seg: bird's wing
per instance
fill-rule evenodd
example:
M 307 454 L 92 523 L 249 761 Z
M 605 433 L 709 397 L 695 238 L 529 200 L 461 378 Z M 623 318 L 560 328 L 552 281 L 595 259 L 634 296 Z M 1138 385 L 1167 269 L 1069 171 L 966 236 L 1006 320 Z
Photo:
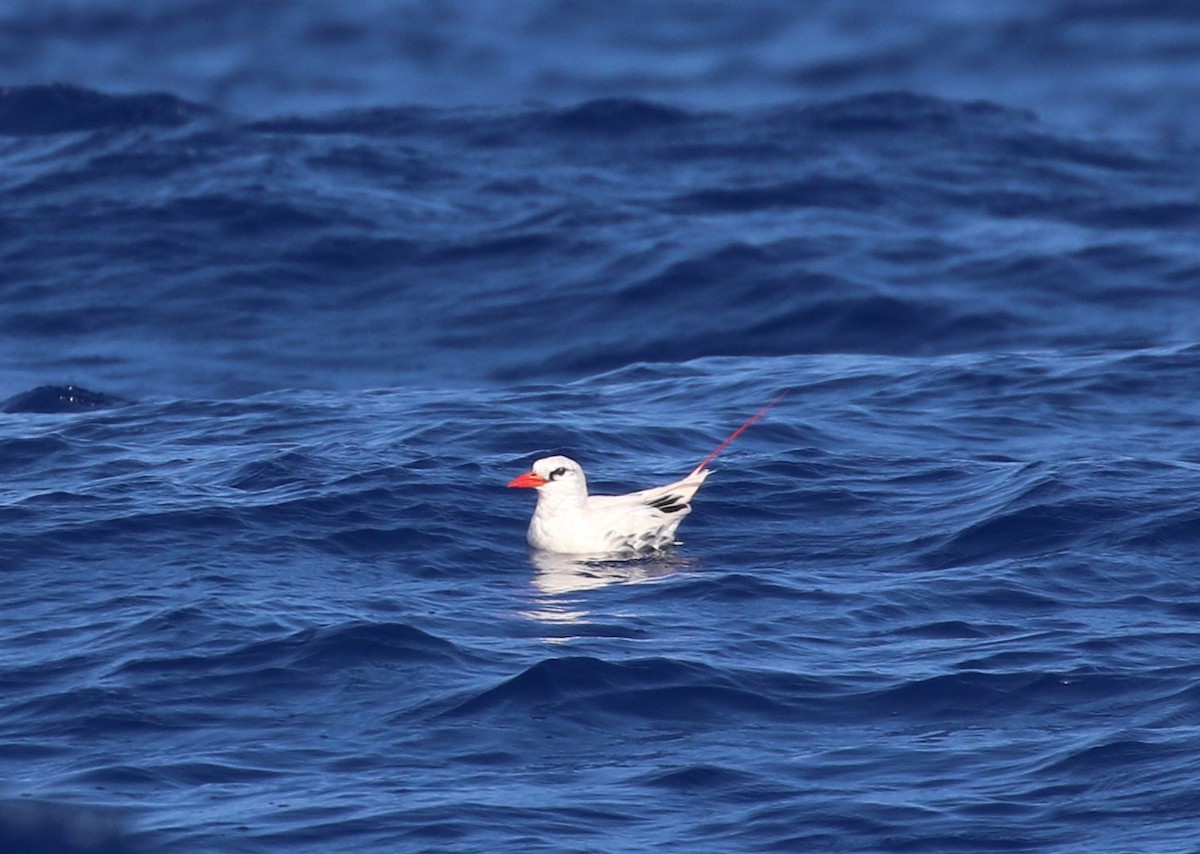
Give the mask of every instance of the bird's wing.
M 665 485 L 622 495 L 613 496 L 601 495 L 589 496 L 588 503 L 596 511 L 636 510 L 642 508 L 648 508 L 663 514 L 674 514 L 689 508 L 691 499 L 706 479 L 711 474 L 711 470 L 705 469 L 690 474 L 681 480 Z

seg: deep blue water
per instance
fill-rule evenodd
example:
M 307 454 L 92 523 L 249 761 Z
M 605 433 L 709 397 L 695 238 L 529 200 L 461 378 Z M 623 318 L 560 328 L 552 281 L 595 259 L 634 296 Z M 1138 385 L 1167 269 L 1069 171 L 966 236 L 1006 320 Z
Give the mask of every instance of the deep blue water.
M 1200 126 L 1200 14 L 1174 2 L 752 2 L 283 3 L 14 1 L 0 17 L 0 510 L 0 852 L 637 851 L 1195 851 L 1200 842 Z M 503 485 L 548 451 L 579 458 L 597 492 L 646 487 L 682 476 L 739 423 L 784 389 L 790 394 L 718 459 L 673 552 L 638 561 L 581 564 L 526 549 L 531 496 Z

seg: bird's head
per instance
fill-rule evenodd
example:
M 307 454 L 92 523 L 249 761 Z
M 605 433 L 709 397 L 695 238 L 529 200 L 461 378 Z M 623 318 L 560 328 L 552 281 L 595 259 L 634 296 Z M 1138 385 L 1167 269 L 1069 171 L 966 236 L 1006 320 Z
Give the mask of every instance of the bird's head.
M 586 480 L 582 469 L 578 463 L 566 456 L 553 456 L 537 460 L 533 465 L 532 470 L 513 479 L 507 486 L 512 487 L 528 487 L 538 489 L 540 494 L 586 494 Z

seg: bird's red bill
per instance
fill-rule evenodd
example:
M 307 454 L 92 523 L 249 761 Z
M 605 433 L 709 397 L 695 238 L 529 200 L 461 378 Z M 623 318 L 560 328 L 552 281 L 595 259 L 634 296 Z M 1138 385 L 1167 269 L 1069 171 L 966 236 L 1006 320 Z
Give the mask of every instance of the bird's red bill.
M 538 487 L 548 482 L 546 479 L 538 475 L 532 471 L 514 478 L 508 485 L 508 487 Z

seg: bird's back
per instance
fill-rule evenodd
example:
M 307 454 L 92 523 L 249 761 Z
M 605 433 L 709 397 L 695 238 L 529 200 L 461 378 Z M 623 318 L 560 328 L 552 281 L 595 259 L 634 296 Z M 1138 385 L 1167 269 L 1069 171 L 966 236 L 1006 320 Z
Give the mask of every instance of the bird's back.
M 691 511 L 691 500 L 710 472 L 704 469 L 674 483 L 617 496 L 599 495 L 589 496 L 587 500 L 588 525 L 595 530 L 604 532 L 604 551 L 644 551 L 658 549 L 673 544 L 675 532 L 681 522 Z

